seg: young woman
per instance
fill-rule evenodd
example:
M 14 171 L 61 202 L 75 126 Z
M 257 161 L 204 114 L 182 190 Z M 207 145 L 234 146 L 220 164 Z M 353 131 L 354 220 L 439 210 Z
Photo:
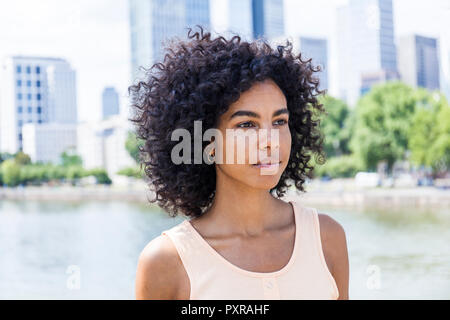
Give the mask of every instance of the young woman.
M 291 42 L 272 48 L 264 39 L 246 43 L 237 34 L 228 40 L 222 36 L 214 38 L 200 27 L 200 32 L 188 33 L 188 40 L 175 42 L 168 50 L 162 63 L 155 64 L 150 70 L 147 78 L 130 87 L 136 116 L 132 119 L 137 125 L 138 136 L 146 142 L 141 149 L 146 175 L 156 197 L 150 201 L 155 202 L 172 216 L 180 213 L 189 218 L 150 241 L 143 250 L 138 261 L 136 281 L 136 299 L 348 299 L 349 268 L 345 233 L 340 224 L 327 215 L 304 205 L 298 200 L 285 201 L 281 199 L 292 184 L 297 190 L 304 191 L 304 182 L 312 173 L 311 157 L 314 153 L 319 162 L 323 160 L 322 146 L 323 138 L 319 131 L 319 114 L 325 110 L 315 97 L 322 92 L 317 89 L 319 81 L 312 75 L 319 70 L 293 53 Z M 173 162 L 173 149 L 180 141 L 171 139 L 174 129 L 186 129 L 190 134 L 193 146 L 195 136 L 194 121 L 201 121 L 202 133 L 211 128 L 217 129 L 225 139 L 221 145 L 211 138 L 202 144 L 202 150 L 208 150 L 212 160 L 219 154 L 225 159 L 227 153 L 239 151 L 236 144 L 227 145 L 227 130 L 266 130 L 267 135 L 245 143 L 245 162 L 223 160 L 210 164 L 191 161 L 180 163 Z M 256 159 L 249 156 L 251 150 L 258 150 Z M 270 174 L 262 174 L 262 169 L 270 170 Z M 188 156 L 194 157 L 194 146 Z M 277 131 L 278 135 L 271 135 L 271 131 Z

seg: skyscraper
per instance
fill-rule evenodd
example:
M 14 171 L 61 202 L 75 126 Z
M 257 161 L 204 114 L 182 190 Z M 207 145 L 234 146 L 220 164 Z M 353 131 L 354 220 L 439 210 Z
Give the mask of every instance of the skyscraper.
M 423 87 L 431 90 L 440 88 L 440 76 L 438 56 L 438 52 L 437 39 L 425 37 L 417 35 L 406 35 L 398 38 L 398 48 L 399 70 L 401 78 L 404 82 L 414 87 Z
M 367 78 L 367 74 L 378 74 L 383 75 L 378 79 L 398 79 L 396 48 L 394 41 L 394 29 L 392 0 L 350 0 L 347 6 L 339 8 L 337 14 L 338 58 L 339 96 L 352 106 L 356 103 L 362 91 L 368 90 L 363 85 L 363 80 Z
M 284 9 L 283 0 L 211 0 L 211 24 L 213 31 L 222 34 L 233 32 L 230 35 L 238 33 L 244 39 L 249 41 L 256 38 L 261 37 L 268 39 L 276 38 L 284 34 Z
M 308 37 L 300 37 L 300 51 L 302 54 L 302 60 L 311 58 L 313 66 L 321 66 L 321 71 L 318 75 L 320 81 L 319 86 L 319 90 L 328 89 L 328 63 L 327 44 L 327 40 L 323 39 Z
M 38 124 L 54 122 L 70 124 L 77 123 L 77 108 L 75 72 L 67 61 L 57 58 L 18 56 L 6 58 L 1 70 L 2 84 L 2 100 L 0 112 L 0 121 L 1 151 L 14 153 L 22 149 L 22 126 L 26 123 L 34 123 Z
M 211 25 L 212 31 L 225 36 L 229 36 L 228 32 L 235 34 L 237 34 L 246 40 L 251 40 L 253 36 L 252 0 L 210 0 L 211 20 Z
M 210 17 L 209 0 L 129 0 L 130 25 L 131 35 L 131 53 L 132 81 L 142 78 L 143 74 L 139 67 L 150 68 L 155 62 L 163 60 L 163 41 L 175 36 L 185 39 L 187 35 L 187 27 L 194 28 L 196 24 L 200 24 L 208 31 L 210 28 Z
M 279 36 L 284 34 L 284 15 L 283 0 L 252 0 L 252 13 L 253 35 L 254 38 L 262 37 L 269 38 L 275 38 Z
M 102 98 L 102 118 L 105 119 L 113 115 L 117 115 L 120 113 L 119 102 L 119 97 L 117 91 L 112 87 L 107 87 L 103 89 Z

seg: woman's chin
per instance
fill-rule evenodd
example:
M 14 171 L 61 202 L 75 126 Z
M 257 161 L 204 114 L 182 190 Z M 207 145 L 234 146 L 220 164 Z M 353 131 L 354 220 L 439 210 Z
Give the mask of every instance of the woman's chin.
M 259 189 L 271 189 L 275 187 L 278 183 L 280 179 L 281 175 L 281 170 L 271 170 L 251 168 L 253 172 L 247 175 L 249 183 L 253 186 Z

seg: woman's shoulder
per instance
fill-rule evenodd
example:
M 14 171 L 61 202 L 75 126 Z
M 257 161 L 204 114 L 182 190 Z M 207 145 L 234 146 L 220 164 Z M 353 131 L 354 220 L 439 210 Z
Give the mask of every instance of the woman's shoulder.
M 345 231 L 342 225 L 328 214 L 318 212 L 318 216 L 320 233 L 320 237 L 322 245 L 322 248 L 326 256 L 330 257 L 333 265 L 342 257 L 342 253 L 345 248 L 346 251 L 346 236 Z
M 329 215 L 325 213 L 322 213 L 318 212 L 318 217 L 320 225 L 321 235 L 322 237 L 322 232 L 324 233 L 323 236 L 327 238 L 328 239 L 332 239 L 345 237 L 345 231 L 341 224 Z
M 323 253 L 326 264 L 334 279 L 338 288 L 339 295 L 339 299 L 348 299 L 348 279 L 349 267 L 346 234 L 344 229 L 340 223 L 327 214 L 323 213 L 318 213 L 318 216 L 320 228 L 320 236 Z
M 149 242 L 144 248 L 139 255 L 136 277 L 136 299 L 177 299 L 180 291 L 180 285 L 187 276 L 184 269 L 182 262 L 174 245 L 168 236 L 161 234 Z

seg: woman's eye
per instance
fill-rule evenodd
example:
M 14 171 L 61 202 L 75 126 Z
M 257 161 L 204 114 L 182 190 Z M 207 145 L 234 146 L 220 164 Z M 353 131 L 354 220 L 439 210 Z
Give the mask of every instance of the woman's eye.
M 283 125 L 287 123 L 287 121 L 283 119 L 281 119 L 274 122 L 278 125 Z
M 236 126 L 240 128 L 244 128 L 251 127 L 253 125 L 252 122 L 245 122 L 243 123 L 239 124 Z

